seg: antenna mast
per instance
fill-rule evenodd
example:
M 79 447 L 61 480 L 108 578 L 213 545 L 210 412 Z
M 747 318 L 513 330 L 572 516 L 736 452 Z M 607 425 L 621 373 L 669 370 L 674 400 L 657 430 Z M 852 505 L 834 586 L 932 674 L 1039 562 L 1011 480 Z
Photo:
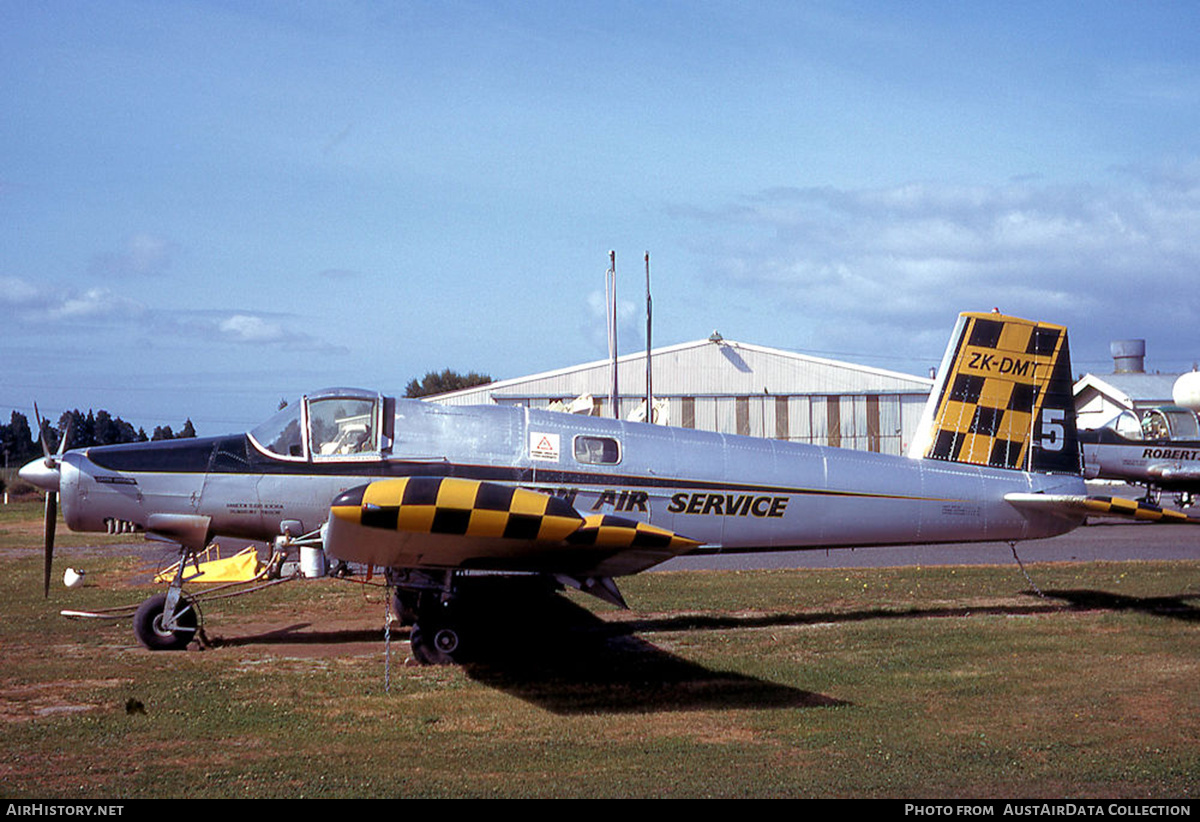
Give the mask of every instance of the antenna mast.
M 617 312 L 616 288 L 615 271 L 615 251 L 609 250 L 610 265 L 606 273 L 606 294 L 608 305 L 608 334 L 609 350 L 611 361 L 611 398 L 613 415 L 614 419 L 620 419 L 619 406 L 618 378 Z
M 652 304 L 650 282 L 650 272 L 649 253 L 648 250 L 645 254 L 646 284 L 646 411 L 645 422 L 653 423 L 652 356 L 651 332 L 652 324 Z

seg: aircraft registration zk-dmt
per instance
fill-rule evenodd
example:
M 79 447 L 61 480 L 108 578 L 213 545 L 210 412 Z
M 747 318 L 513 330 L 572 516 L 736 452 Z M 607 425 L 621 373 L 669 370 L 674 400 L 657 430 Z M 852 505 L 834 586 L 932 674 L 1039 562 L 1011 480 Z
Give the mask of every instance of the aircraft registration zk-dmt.
M 513 598 L 530 589 L 517 581 L 532 576 L 558 587 L 571 586 L 625 606 L 614 581 L 687 553 L 747 552 L 964 541 L 1015 541 L 1055 536 L 1080 525 L 1089 513 L 1197 523 L 1183 514 L 1132 501 L 1088 496 L 1082 479 L 1066 328 L 990 313 L 965 313 L 959 317 L 910 454 L 898 456 L 513 407 L 453 407 L 340 388 L 309 394 L 244 435 L 87 448 L 50 454 L 21 468 L 21 476 L 48 491 L 45 585 L 49 588 L 54 492 L 60 496 L 66 524 L 76 531 L 136 530 L 180 545 L 180 569 L 166 592 L 144 602 L 133 620 L 138 638 L 150 648 L 184 648 L 197 631 L 198 616 L 182 590 L 185 561 L 218 536 L 275 542 L 276 546 L 319 546 L 330 559 L 382 567 L 410 632 L 414 658 L 426 663 L 449 663 L 469 657 L 472 647 L 469 576 L 482 570 L 511 581 Z

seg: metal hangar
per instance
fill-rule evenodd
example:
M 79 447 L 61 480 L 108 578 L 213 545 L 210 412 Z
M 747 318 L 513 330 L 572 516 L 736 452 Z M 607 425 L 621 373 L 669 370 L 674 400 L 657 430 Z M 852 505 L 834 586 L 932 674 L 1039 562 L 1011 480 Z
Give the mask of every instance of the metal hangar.
M 645 352 L 625 355 L 616 360 L 620 418 L 644 420 L 648 369 L 653 390 L 654 420 L 660 424 L 903 455 L 916 429 L 933 383 L 931 379 L 724 339 L 716 332 L 709 338 L 651 350 L 649 370 Z M 612 360 L 602 360 L 561 369 L 497 382 L 426 398 L 437 403 L 461 405 L 493 403 L 612 416 Z

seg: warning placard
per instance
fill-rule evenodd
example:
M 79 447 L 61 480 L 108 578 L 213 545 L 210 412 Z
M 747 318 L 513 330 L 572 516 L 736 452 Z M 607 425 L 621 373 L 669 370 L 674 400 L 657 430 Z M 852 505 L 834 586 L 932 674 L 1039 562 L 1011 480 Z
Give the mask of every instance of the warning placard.
M 560 434 L 530 432 L 530 456 L 532 460 L 559 462 L 560 457 Z

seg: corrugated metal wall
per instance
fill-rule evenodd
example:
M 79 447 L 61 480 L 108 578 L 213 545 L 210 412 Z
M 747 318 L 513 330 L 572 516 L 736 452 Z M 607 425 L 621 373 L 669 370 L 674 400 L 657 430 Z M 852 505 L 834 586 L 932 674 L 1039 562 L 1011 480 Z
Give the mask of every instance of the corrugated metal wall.
M 772 395 L 657 397 L 657 401 L 667 401 L 669 409 L 669 425 L 725 433 L 778 439 L 899 455 L 905 453 L 918 423 L 928 396 L 920 394 L 776 396 Z M 544 408 L 551 402 L 546 398 L 524 398 L 508 396 L 500 400 L 500 404 Z M 638 407 L 641 398 L 627 397 L 622 399 L 622 417 L 626 417 Z M 597 398 L 596 416 L 610 416 L 606 398 Z
M 738 343 L 699 341 L 653 352 L 655 400 L 668 402 L 668 425 L 714 431 L 902 455 L 914 434 L 932 382 L 918 377 Z M 544 408 L 555 399 L 569 400 L 587 393 L 594 396 L 596 416 L 612 416 L 607 395 L 612 387 L 608 362 L 597 362 L 559 371 L 509 380 L 430 399 L 451 404 L 495 403 Z M 621 418 L 628 418 L 644 399 L 645 357 L 629 356 L 620 361 Z

